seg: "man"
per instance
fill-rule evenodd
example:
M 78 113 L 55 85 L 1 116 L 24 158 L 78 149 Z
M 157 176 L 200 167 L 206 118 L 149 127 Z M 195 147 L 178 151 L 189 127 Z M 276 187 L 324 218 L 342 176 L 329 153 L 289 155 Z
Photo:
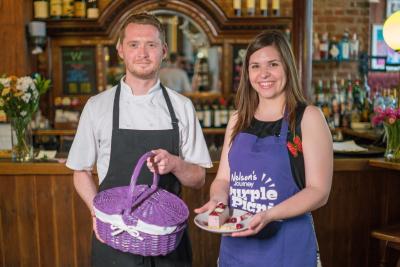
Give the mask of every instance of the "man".
M 165 34 L 161 24 L 154 16 L 147 14 L 133 14 L 127 18 L 120 30 L 117 50 L 126 67 L 126 74 L 118 85 L 89 99 L 82 113 L 76 135 L 67 160 L 67 166 L 74 170 L 74 184 L 77 191 L 90 210 L 93 216 L 92 203 L 97 190 L 91 175 L 92 167 L 96 162 L 100 186 L 98 190 L 101 191 L 115 187 L 129 185 L 134 166 L 141 155 L 148 151 L 153 151 L 155 156 L 148 159 L 147 164 L 150 170 L 159 172 L 161 176 L 159 186 L 178 195 L 181 185 L 198 188 L 204 184 L 205 168 L 212 166 L 203 135 L 191 101 L 185 97 L 161 85 L 158 76 L 161 63 L 167 53 L 167 47 L 165 43 Z M 93 237 L 92 246 L 92 266 L 191 266 L 191 251 L 187 233 L 185 233 L 177 249 L 164 257 L 145 257 L 121 252 L 110 247 Z M 137 184 L 152 184 L 152 174 L 147 168 L 143 168 Z M 94 229 L 96 234 L 95 220 L 94 218 Z
M 179 67 L 178 56 L 176 53 L 171 53 L 169 59 L 169 65 L 168 65 L 160 70 L 160 79 L 163 85 L 167 86 L 167 87 L 175 90 L 178 92 L 191 92 L 192 90 L 187 73 L 182 69 Z

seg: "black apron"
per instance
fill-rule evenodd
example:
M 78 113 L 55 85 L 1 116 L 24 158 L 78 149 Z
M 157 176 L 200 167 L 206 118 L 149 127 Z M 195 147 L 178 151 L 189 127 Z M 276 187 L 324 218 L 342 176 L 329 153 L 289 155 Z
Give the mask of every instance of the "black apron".
M 161 130 L 145 130 L 119 129 L 119 103 L 121 87 L 118 83 L 115 95 L 113 107 L 113 124 L 111 146 L 110 161 L 108 171 L 104 179 L 99 187 L 99 191 L 121 186 L 129 186 L 132 173 L 138 159 L 145 153 L 154 149 L 164 149 L 174 155 L 179 155 L 179 132 L 178 121 L 176 117 L 169 97 L 165 87 L 161 85 L 162 90 L 171 118 L 173 129 Z M 98 267 L 119 266 L 123 267 L 128 266 L 165 267 L 184 267 L 191 266 L 192 256 L 190 241 L 186 230 L 181 241 L 176 250 L 165 256 L 147 257 L 122 252 L 102 243 L 93 234 L 92 241 L 92 266 Z M 177 178 L 171 173 L 160 176 L 159 186 L 177 195 L 180 193 L 180 184 Z M 152 184 L 152 173 L 145 166 L 141 171 L 137 184 Z

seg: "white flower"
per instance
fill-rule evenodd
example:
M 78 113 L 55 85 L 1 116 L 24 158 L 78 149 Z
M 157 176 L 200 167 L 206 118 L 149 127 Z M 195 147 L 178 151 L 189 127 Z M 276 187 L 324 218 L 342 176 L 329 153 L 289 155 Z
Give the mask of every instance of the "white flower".
M 30 101 L 31 97 L 31 93 L 27 92 L 25 94 L 21 96 L 21 98 L 24 102 L 28 103 Z
M 9 78 L 0 78 L 0 82 L 3 86 L 4 87 L 10 87 L 10 83 L 11 79 Z
M 38 89 L 37 91 L 35 87 L 34 91 L 33 89 L 32 92 L 34 99 L 38 99 L 39 95 Z
M 20 114 L 21 116 L 25 117 L 27 115 L 27 111 L 21 111 Z
M 16 88 L 21 91 L 25 92 L 31 87 L 36 89 L 36 87 L 32 78 L 28 76 L 26 76 L 24 77 L 18 78 L 17 81 Z

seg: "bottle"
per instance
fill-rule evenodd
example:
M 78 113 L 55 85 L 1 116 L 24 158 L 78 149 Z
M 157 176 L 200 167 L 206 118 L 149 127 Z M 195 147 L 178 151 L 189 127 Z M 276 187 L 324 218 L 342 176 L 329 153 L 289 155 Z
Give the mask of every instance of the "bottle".
M 62 17 L 65 18 L 70 18 L 74 17 L 74 0 L 63 0 L 62 5 Z
M 211 128 L 212 126 L 212 112 L 211 110 L 208 102 L 205 102 L 203 112 L 203 127 L 207 128 Z
M 228 119 L 229 114 L 228 107 L 227 109 L 227 104 L 224 98 L 221 97 L 219 101 L 220 105 L 220 117 L 221 127 L 226 127 L 228 123 L 229 117 Z
M 333 60 L 338 60 L 339 58 L 339 48 L 338 44 L 336 40 L 336 37 L 333 36 L 329 44 L 329 58 Z
M 381 94 L 381 90 L 377 89 L 374 96 L 373 107 L 374 111 L 378 110 L 376 109 L 380 109 L 384 110 L 385 109 L 384 98 Z
M 234 12 L 236 16 L 241 16 L 241 0 L 233 0 L 233 2 Z
M 255 0 L 247 0 L 247 14 L 250 16 L 254 16 L 255 14 Z
M 360 83 L 359 79 L 356 79 L 354 84 L 352 92 L 353 100 L 353 110 L 357 110 L 359 113 L 362 109 L 362 94 L 361 90 Z
M 201 100 L 197 100 L 196 99 L 195 104 L 196 115 L 198 119 L 201 126 L 203 127 L 204 113 L 203 107 L 200 101 Z
M 361 114 L 361 121 L 364 122 L 370 122 L 370 116 L 372 112 L 372 103 L 370 98 L 369 91 L 366 91 L 366 95 L 365 93 L 363 108 Z
M 280 0 L 272 0 L 272 10 L 273 16 L 280 16 Z
M 260 0 L 260 5 L 261 15 L 264 16 L 268 16 L 268 0 Z
M 318 83 L 315 89 L 315 97 L 316 101 L 315 103 L 318 107 L 322 108 L 322 106 L 325 101 L 324 102 L 323 86 L 323 82 L 320 78 L 320 80 L 318 80 Z
M 50 17 L 53 19 L 57 19 L 61 18 L 62 12 L 62 0 L 50 0 Z
M 85 18 L 86 16 L 86 0 L 75 0 L 74 3 L 74 16 L 77 18 Z
M 48 13 L 49 7 L 49 5 L 48 0 L 35 0 L 33 4 L 34 4 L 34 18 L 37 19 L 47 19 L 49 16 L 49 11 Z
M 353 59 L 358 59 L 359 47 L 359 41 L 356 33 L 353 33 L 352 40 L 351 38 L 349 50 L 350 50 L 350 58 Z
M 99 10 L 97 0 L 88 0 L 87 3 L 87 18 L 92 19 L 97 19 L 99 16 Z
M 329 55 L 329 46 L 328 33 L 326 32 L 322 34 L 322 37 L 320 43 L 320 58 L 324 60 L 328 59 Z
M 221 121 L 220 108 L 219 103 L 217 99 L 215 99 L 212 104 L 213 120 L 213 127 L 218 128 L 222 127 L 221 126 Z
M 349 60 L 350 58 L 350 49 L 349 38 L 349 34 L 347 30 L 345 30 L 345 31 L 340 42 L 340 57 L 339 55 L 340 60 Z
M 312 48 L 313 50 L 312 55 L 312 59 L 315 60 L 319 60 L 321 59 L 320 48 L 320 41 L 317 32 L 314 32 L 313 39 L 313 43 Z
M 234 100 L 235 99 L 231 98 L 228 105 L 228 122 L 230 117 L 231 118 L 235 112 Z

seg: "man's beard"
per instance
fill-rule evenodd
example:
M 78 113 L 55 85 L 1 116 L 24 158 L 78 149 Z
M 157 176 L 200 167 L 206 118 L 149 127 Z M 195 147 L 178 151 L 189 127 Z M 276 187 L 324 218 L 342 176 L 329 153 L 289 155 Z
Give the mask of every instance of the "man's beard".
M 128 69 L 129 73 L 134 77 L 141 79 L 146 80 L 154 79 L 156 76 L 158 72 L 158 70 L 153 70 L 149 72 L 139 72 L 135 70 L 132 71 Z

